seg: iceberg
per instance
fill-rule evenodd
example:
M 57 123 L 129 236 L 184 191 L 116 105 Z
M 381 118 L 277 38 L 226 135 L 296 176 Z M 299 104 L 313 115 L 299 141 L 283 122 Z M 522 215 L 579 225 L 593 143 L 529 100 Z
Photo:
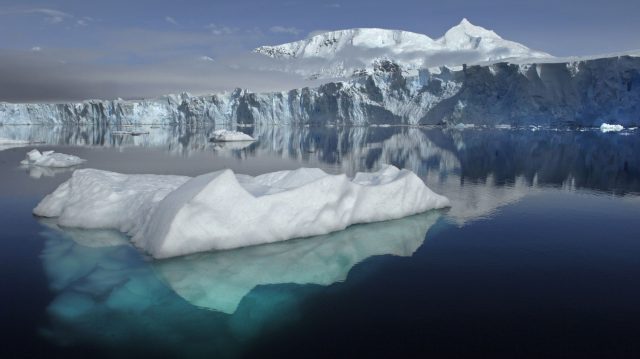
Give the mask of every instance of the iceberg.
M 211 140 L 215 142 L 225 142 L 246 141 L 255 141 L 254 138 L 242 132 L 226 130 L 222 129 L 223 130 L 217 130 L 213 132 Z
M 431 191 L 418 176 L 410 171 L 387 165 L 375 173 L 357 173 L 352 180 L 345 175 L 330 175 L 319 169 L 309 168 L 269 173 L 255 177 L 237 174 L 227 169 L 192 178 L 177 176 L 145 175 L 128 175 L 91 169 L 75 171 L 71 178 L 42 200 L 32 212 L 43 217 L 57 217 L 58 224 L 67 227 L 117 229 L 131 236 L 134 244 L 156 258 L 165 258 L 212 250 L 223 250 L 326 234 L 344 229 L 353 224 L 375 222 L 400 218 L 451 205 L 448 199 Z
M 56 153 L 53 151 L 47 151 L 41 152 L 37 149 L 33 149 L 26 154 L 26 158 L 21 163 L 22 165 L 61 168 L 76 166 L 82 164 L 85 160 L 73 155 L 69 155 L 60 153 Z
M 603 123 L 600 127 L 601 132 L 605 133 L 612 132 L 618 132 L 624 130 L 624 128 L 622 125 L 614 124 Z

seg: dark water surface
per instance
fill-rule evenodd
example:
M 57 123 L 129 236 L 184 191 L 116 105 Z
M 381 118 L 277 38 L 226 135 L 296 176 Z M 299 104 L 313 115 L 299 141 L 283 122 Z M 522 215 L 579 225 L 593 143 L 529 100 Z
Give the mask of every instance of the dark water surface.
M 583 357 L 632 358 L 640 356 L 640 134 L 635 132 L 603 134 L 595 131 L 447 130 L 436 128 L 297 128 L 279 127 L 242 129 L 259 139 L 248 145 L 208 143 L 208 129 L 154 128 L 148 136 L 130 137 L 112 136 L 109 129 L 0 126 L 0 137 L 45 141 L 38 148 L 78 155 L 88 160 L 82 167 L 136 173 L 196 175 L 224 168 L 253 175 L 284 169 L 319 167 L 332 174 L 374 170 L 386 163 L 414 170 L 434 190 L 451 198 L 453 207 L 393 221 L 355 226 L 334 234 L 224 252 L 212 252 L 159 261 L 150 261 L 117 232 L 64 229 L 30 214 L 36 204 L 70 176 L 71 171 L 20 167 L 19 162 L 33 146 L 0 150 L 0 279 L 1 357 L 177 357 L 271 357 L 280 356 L 355 357 Z

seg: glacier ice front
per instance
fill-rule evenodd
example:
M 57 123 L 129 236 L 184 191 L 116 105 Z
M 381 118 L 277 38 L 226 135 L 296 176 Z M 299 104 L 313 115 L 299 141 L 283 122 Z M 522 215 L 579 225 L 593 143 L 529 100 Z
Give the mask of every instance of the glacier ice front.
M 431 191 L 413 172 L 387 166 L 374 173 L 358 173 L 352 180 L 345 175 L 330 175 L 319 169 L 306 168 L 269 173 L 255 177 L 237 174 L 227 169 L 192 178 L 176 176 L 146 175 L 127 175 L 91 169 L 75 171 L 71 178 L 42 200 L 34 210 L 34 214 L 45 217 L 56 217 L 61 226 L 88 228 L 114 228 L 131 235 L 135 244 L 156 258 L 164 258 L 211 250 L 222 250 L 324 234 L 344 229 L 350 225 L 395 219 L 450 205 L 448 199 Z

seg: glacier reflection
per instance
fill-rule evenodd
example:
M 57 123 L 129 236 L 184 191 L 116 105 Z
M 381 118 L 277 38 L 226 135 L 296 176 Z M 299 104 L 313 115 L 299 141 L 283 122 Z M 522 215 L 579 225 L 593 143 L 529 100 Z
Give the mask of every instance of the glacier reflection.
M 337 172 L 352 174 L 358 171 L 373 170 L 386 163 L 410 169 L 422 176 L 445 181 L 452 177 L 459 183 L 479 183 L 491 180 L 496 187 L 523 181 L 534 186 L 574 187 L 613 192 L 619 194 L 640 192 L 640 156 L 635 156 L 640 150 L 640 140 L 637 131 L 620 134 L 604 134 L 597 131 L 510 130 L 482 129 L 460 131 L 437 128 L 387 127 L 350 127 L 264 126 L 235 128 L 254 136 L 259 141 L 248 144 L 222 144 L 209 142 L 210 135 L 216 128 L 196 128 L 185 126 L 170 126 L 159 128 L 143 127 L 151 133 L 141 136 L 124 136 L 111 134 L 118 129 L 90 127 L 0 126 L 0 137 L 18 140 L 42 141 L 49 145 L 97 146 L 104 147 L 147 147 L 187 156 L 193 153 L 206 153 L 241 160 L 248 157 L 275 156 L 305 163 L 310 162 L 323 164 Z
M 47 310 L 51 320 L 43 333 L 59 343 L 84 342 L 112 346 L 134 343 L 134 339 L 149 343 L 165 345 L 177 350 L 188 341 L 192 346 L 194 337 L 201 338 L 205 347 L 215 346 L 211 341 L 226 346 L 235 341 L 247 339 L 296 317 L 297 305 L 309 292 L 346 279 L 350 270 L 357 264 L 371 257 L 382 255 L 410 256 L 421 246 L 429 229 L 440 218 L 440 211 L 432 212 L 392 221 L 354 226 L 333 234 L 229 251 L 205 253 L 162 261 L 151 261 L 145 258 L 120 234 L 114 231 L 62 229 L 46 219 L 42 223 L 47 227 L 45 248 L 40 256 L 55 297 Z M 376 265 L 374 260 L 366 265 Z

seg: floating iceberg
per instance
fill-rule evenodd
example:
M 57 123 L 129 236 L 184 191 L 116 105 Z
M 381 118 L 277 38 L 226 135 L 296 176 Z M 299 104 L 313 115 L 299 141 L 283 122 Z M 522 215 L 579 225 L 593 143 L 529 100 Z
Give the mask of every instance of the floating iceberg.
M 359 173 L 351 180 L 345 175 L 329 175 L 319 169 L 302 168 L 297 170 L 274 172 L 255 177 L 234 174 L 231 170 L 223 170 L 192 178 L 176 176 L 144 175 L 127 175 L 91 169 L 74 171 L 73 177 L 43 199 L 34 210 L 34 214 L 45 217 L 57 217 L 61 226 L 87 228 L 114 228 L 131 235 L 135 244 L 156 258 L 164 258 L 211 250 L 222 250 L 324 234 L 344 229 L 353 224 L 390 220 L 449 206 L 449 199 L 433 192 L 411 171 L 387 166 L 375 173 Z
M 604 133 L 611 132 L 618 132 L 624 130 L 624 127 L 621 125 L 604 123 L 600 126 L 600 130 Z
M 47 151 L 41 152 L 36 149 L 33 149 L 27 153 L 26 158 L 20 163 L 23 165 L 31 165 L 45 167 L 49 167 L 62 168 L 75 166 L 83 163 L 85 160 L 73 155 L 69 155 L 60 153 L 56 153 L 53 151 Z
M 217 142 L 224 142 L 245 141 L 255 141 L 254 138 L 242 132 L 237 131 L 223 130 L 217 130 L 213 132 L 211 140 Z

